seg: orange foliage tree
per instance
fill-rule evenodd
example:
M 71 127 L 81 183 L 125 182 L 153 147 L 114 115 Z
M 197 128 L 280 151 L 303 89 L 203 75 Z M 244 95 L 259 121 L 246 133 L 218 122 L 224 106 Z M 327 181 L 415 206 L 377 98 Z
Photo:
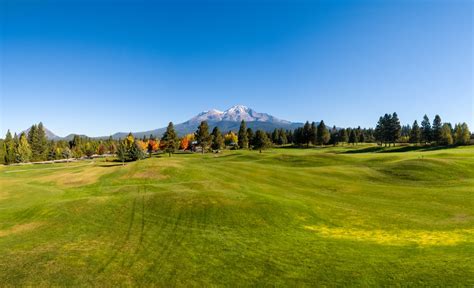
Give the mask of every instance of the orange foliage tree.
M 151 155 L 152 153 L 157 151 L 159 148 L 159 142 L 157 140 L 151 139 L 148 141 L 147 148 L 148 152 L 151 158 Z

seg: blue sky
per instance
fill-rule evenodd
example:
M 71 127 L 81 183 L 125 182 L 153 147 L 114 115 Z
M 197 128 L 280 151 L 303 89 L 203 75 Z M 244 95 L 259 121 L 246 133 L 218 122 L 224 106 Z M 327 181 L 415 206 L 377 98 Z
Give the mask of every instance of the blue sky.
M 235 104 L 242 104 L 290 121 L 320 120 L 340 126 L 374 126 L 380 114 L 397 111 L 403 123 L 410 123 L 426 114 L 432 119 L 437 112 L 447 122 L 467 122 L 474 131 L 473 71 L 473 1 L 213 1 L 10 1 L 0 0 L 1 43 L 0 50 L 1 135 L 7 130 L 20 131 L 39 121 L 58 135 L 78 133 L 94 136 L 107 135 L 119 131 L 143 131 L 165 126 L 170 121 L 179 123 L 204 110 L 215 108 L 223 110 Z

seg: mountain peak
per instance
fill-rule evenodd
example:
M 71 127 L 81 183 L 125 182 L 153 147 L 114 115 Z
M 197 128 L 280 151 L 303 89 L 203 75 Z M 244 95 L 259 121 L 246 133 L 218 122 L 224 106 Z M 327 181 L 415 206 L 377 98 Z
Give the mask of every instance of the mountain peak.
M 251 110 L 253 110 L 247 107 L 248 106 L 240 105 L 235 105 L 225 111 L 226 112 L 234 112 L 238 111 L 241 112 L 245 112 Z
M 247 122 L 261 122 L 280 123 L 284 123 L 289 124 L 289 121 L 281 120 L 271 115 L 264 113 L 260 113 L 244 105 L 234 105 L 228 109 L 223 112 L 219 110 L 215 109 L 208 110 L 200 113 L 196 116 L 190 119 L 188 122 L 192 123 L 204 121 L 214 122 L 223 121 L 239 122 L 243 120 Z

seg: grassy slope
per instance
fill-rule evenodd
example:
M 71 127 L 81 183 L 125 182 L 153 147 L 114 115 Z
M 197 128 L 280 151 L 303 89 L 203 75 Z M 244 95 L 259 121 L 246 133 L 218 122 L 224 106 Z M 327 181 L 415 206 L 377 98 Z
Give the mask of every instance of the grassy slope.
M 283 149 L 268 151 L 262 154 L 251 151 L 226 152 L 222 155 L 177 155 L 172 158 L 155 158 L 129 164 L 125 167 L 103 162 L 0 168 L 0 278 L 2 284 L 71 285 L 157 284 L 162 286 L 223 284 L 286 285 L 388 285 L 402 282 L 407 285 L 474 285 L 474 147 L 425 152 L 383 153 L 342 153 L 344 148 L 311 149 L 307 150 Z M 4 173 L 13 170 L 32 170 L 20 172 Z

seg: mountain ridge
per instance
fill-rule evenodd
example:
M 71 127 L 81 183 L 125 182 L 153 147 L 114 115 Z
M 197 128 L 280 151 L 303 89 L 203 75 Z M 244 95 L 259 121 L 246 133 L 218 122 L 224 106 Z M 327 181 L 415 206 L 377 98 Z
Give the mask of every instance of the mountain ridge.
M 176 131 L 179 136 L 194 132 L 197 128 L 201 121 L 207 121 L 211 130 L 217 126 L 222 132 L 235 131 L 239 129 L 241 121 L 244 120 L 248 128 L 255 130 L 260 129 L 267 131 L 272 131 L 276 128 L 280 128 L 290 130 L 303 126 L 303 123 L 283 120 L 267 113 L 258 112 L 244 105 L 235 105 L 224 111 L 216 109 L 212 109 L 201 112 L 195 116 L 184 122 L 174 125 Z M 131 132 L 136 137 L 140 138 L 151 135 L 161 137 L 166 130 L 166 126 L 156 129 L 138 132 Z M 72 133 L 64 137 L 60 137 L 45 127 L 48 140 L 72 140 L 75 134 L 84 137 L 89 136 Z M 124 139 L 130 132 L 117 132 L 108 136 L 89 137 L 93 139 L 106 139 L 112 136 L 113 139 Z

